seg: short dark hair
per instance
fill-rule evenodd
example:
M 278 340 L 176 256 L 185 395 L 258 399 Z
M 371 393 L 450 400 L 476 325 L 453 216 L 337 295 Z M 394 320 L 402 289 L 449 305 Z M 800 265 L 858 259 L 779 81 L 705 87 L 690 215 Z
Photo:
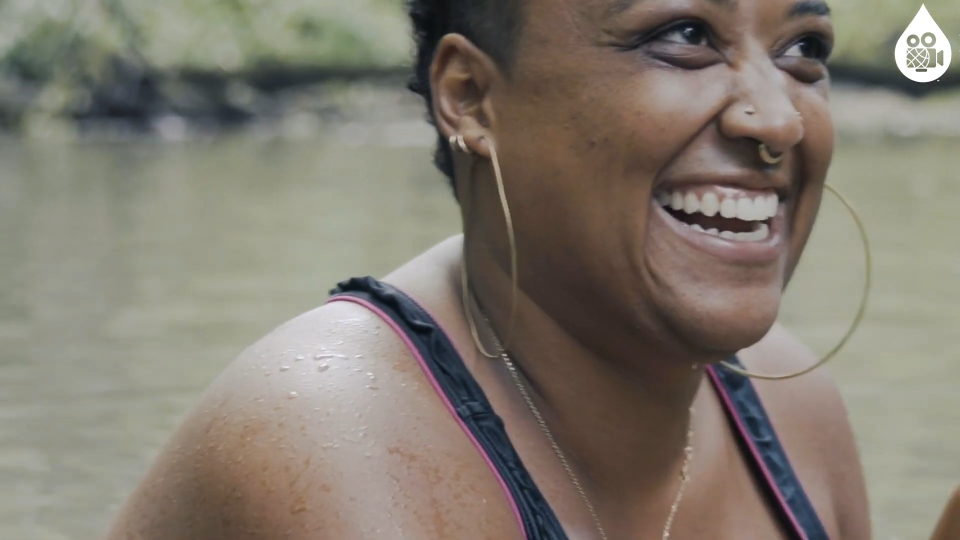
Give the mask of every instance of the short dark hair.
M 453 33 L 461 34 L 490 56 L 504 71 L 509 71 L 521 24 L 521 0 L 407 0 L 408 13 L 411 20 L 416 49 L 413 77 L 408 85 L 409 89 L 424 98 L 427 107 L 428 121 L 436 127 L 436 120 L 433 115 L 433 98 L 430 85 L 430 68 L 439 42 L 445 35 Z M 438 132 L 438 143 L 434 156 L 434 164 L 453 182 L 452 154 L 446 140 Z

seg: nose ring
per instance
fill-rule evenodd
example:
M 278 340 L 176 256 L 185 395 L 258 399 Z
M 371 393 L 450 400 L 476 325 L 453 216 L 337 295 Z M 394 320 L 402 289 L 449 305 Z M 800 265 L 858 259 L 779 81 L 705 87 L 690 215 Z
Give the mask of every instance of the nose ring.
M 761 143 L 759 146 L 759 153 L 761 158 L 764 163 L 772 165 L 778 164 L 783 161 L 785 154 L 781 153 L 773 154 L 765 143 Z

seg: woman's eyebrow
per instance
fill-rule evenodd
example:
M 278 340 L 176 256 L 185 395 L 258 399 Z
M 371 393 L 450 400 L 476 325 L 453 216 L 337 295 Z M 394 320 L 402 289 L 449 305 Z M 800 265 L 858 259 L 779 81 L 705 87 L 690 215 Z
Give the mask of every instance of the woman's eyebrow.
M 607 12 L 610 15 L 618 15 L 632 8 L 634 5 L 643 3 L 646 0 L 616 0 Z M 728 8 L 736 7 L 737 4 L 737 0 L 707 0 L 710 2 Z
M 789 19 L 807 16 L 811 16 L 830 17 L 831 11 L 826 2 L 822 0 L 801 0 L 788 8 L 787 17 Z M 644 0 L 616 0 L 608 11 L 608 15 L 618 15 L 628 10 L 637 4 L 644 2 Z M 712 3 L 720 5 L 728 8 L 736 6 L 738 0 L 707 0 Z
M 807 16 L 814 16 L 829 17 L 831 12 L 829 6 L 822 0 L 801 0 L 790 7 L 787 13 L 787 18 L 795 18 Z

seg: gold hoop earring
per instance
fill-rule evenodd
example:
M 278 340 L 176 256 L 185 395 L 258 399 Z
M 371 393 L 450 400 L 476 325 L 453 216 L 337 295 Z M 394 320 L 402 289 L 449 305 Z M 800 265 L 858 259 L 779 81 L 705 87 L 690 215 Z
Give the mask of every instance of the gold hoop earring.
M 759 153 L 762 161 L 768 164 L 773 165 L 778 164 L 783 161 L 785 155 L 784 153 L 780 153 L 776 155 L 773 154 L 765 143 L 761 143 L 759 146 Z
M 745 377 L 762 380 L 779 381 L 796 378 L 809 373 L 817 369 L 833 359 L 855 333 L 863 319 L 867 309 L 872 282 L 872 254 L 866 228 L 859 215 L 853 207 L 838 190 L 825 183 L 824 187 L 829 191 L 834 194 L 850 213 L 859 231 L 864 248 L 865 266 L 865 279 L 863 293 L 857 313 L 851 326 L 837 345 L 813 366 L 793 374 L 778 376 L 763 375 L 750 372 L 728 362 L 722 362 L 721 367 Z
M 464 307 L 465 315 L 475 343 L 479 351 L 485 356 L 489 358 L 499 358 L 499 355 L 490 353 L 483 347 L 478 335 L 471 311 L 470 304 L 470 298 L 466 265 L 466 258 L 464 254 L 461 263 L 461 274 L 462 300 Z M 458 152 L 468 155 L 473 155 L 466 143 L 462 134 L 449 136 L 449 144 L 451 149 L 454 153 Z M 461 202 L 465 207 L 469 207 L 469 198 L 467 193 L 463 193 Z M 466 249 L 466 235 L 464 235 L 464 246 L 463 250 L 465 255 Z
M 492 165 L 494 169 L 501 206 L 505 220 L 510 249 L 512 290 L 509 322 L 505 339 L 501 340 L 501 349 L 506 350 L 511 339 L 515 320 L 519 293 L 517 253 L 515 234 L 512 218 L 507 199 L 503 180 L 498 158 L 494 144 L 487 139 Z M 461 278 L 464 309 L 475 344 L 480 352 L 485 356 L 492 359 L 500 358 L 500 353 L 489 353 L 482 345 L 470 307 L 470 296 L 469 280 L 466 265 L 466 236 L 464 242 L 464 252 L 461 263 Z M 456 139 L 457 145 L 463 144 L 463 138 L 461 134 Z M 451 142 L 455 138 L 451 137 Z

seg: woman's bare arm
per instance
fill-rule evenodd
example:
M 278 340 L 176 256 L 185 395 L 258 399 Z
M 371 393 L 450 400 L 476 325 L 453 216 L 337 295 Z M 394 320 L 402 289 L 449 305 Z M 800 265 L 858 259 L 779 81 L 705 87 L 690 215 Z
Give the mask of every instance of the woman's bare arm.
M 517 537 L 516 522 L 497 481 L 437 397 L 400 339 L 368 310 L 352 304 L 338 303 L 315 310 L 287 323 L 246 351 L 215 381 L 166 446 L 118 517 L 107 540 L 311 540 L 367 538 L 481 539 Z
M 324 439 L 337 436 L 338 420 L 321 421 L 315 410 L 333 414 L 339 412 L 335 402 L 331 404 L 329 388 L 321 392 L 318 379 L 323 374 L 328 380 L 340 376 L 335 368 L 321 374 L 312 355 L 297 366 L 298 371 L 311 368 L 307 377 L 284 366 L 296 364 L 296 357 L 324 344 L 314 334 L 332 324 L 328 319 L 338 316 L 339 308 L 323 308 L 290 321 L 248 349 L 217 378 L 170 439 L 119 514 L 106 539 L 111 540 L 227 540 L 288 538 L 287 531 L 302 520 L 297 505 L 309 504 L 313 539 L 336 538 L 336 528 L 325 519 L 322 489 L 307 490 L 298 478 L 316 487 L 323 486 Z M 300 346 L 302 352 L 291 352 L 297 344 L 314 343 Z M 331 352 L 346 357 L 347 350 Z

